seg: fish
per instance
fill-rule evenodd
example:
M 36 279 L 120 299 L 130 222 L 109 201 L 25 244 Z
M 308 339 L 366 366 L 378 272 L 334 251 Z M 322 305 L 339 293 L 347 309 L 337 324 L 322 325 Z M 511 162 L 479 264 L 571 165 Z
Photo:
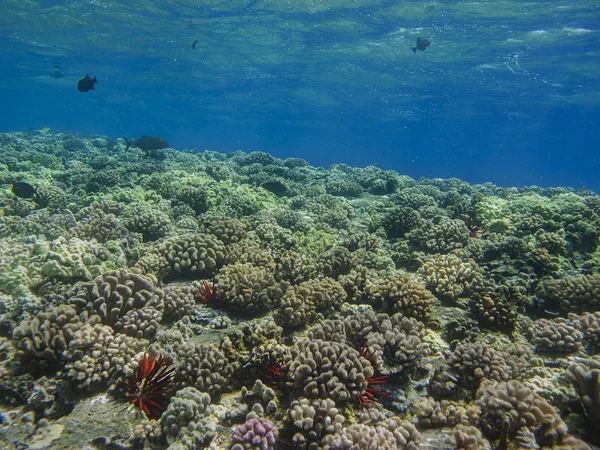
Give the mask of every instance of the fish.
M 273 181 L 268 181 L 261 184 L 260 183 L 260 187 L 269 191 L 278 196 L 284 195 L 287 191 L 287 187 L 281 182 L 276 180 L 271 180 Z
M 92 78 L 91 78 L 86 74 L 84 78 L 80 79 L 77 84 L 77 89 L 81 92 L 87 92 L 91 90 L 95 90 L 94 84 L 98 82 L 97 81 L 96 77 Z
M 50 74 L 49 76 L 56 79 L 62 78 L 64 76 L 60 68 L 55 68 Z
M 23 182 L 16 182 L 12 184 L 11 192 L 18 197 L 27 199 L 32 198 L 36 193 L 36 188 L 30 184 Z
M 145 151 L 162 149 L 170 147 L 167 141 L 161 137 L 157 136 L 152 136 L 144 135 L 138 139 L 134 141 L 129 141 L 127 138 L 123 137 L 126 143 L 126 151 L 131 147 L 136 147 L 141 149 Z
M 192 49 L 196 49 L 196 46 L 199 41 L 197 40 L 196 40 L 192 43 L 191 47 Z
M 51 128 L 50 127 L 41 127 L 39 131 L 44 134 L 49 133 L 47 132 L 51 131 Z
M 417 38 L 417 42 L 416 47 L 412 47 L 412 50 L 415 54 L 417 50 L 421 50 L 423 51 L 428 47 L 431 45 L 431 41 L 427 39 L 418 37 L 420 38 Z

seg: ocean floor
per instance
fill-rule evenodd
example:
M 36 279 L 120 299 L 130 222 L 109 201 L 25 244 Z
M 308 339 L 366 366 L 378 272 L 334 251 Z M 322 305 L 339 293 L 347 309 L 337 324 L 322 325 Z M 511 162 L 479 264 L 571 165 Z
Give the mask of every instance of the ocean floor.
M 492 184 L 472 185 L 457 179 L 414 179 L 376 167 L 354 168 L 340 163 L 327 169 L 312 167 L 301 158 L 277 159 L 263 152 L 225 154 L 171 149 L 145 151 L 107 137 L 34 131 L 0 135 L 0 447 L 4 449 L 202 449 L 589 449 L 600 444 L 600 198 L 595 192 L 560 188 L 501 188 Z

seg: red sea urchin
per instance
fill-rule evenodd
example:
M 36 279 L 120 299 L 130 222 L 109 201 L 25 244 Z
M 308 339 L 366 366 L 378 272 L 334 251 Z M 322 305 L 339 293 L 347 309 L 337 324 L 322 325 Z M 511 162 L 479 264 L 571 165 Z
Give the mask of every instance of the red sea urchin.
M 360 404 L 366 406 L 370 409 L 371 407 L 370 401 L 376 402 L 378 401 L 375 395 L 387 397 L 389 394 L 385 392 L 370 386 L 377 385 L 383 385 L 387 383 L 387 375 L 374 375 L 374 376 L 367 378 L 368 385 L 364 393 L 359 394 L 358 398 Z
M 371 406 L 370 401 L 377 402 L 375 395 L 387 397 L 390 394 L 372 387 L 375 385 L 383 385 L 387 383 L 387 375 L 378 375 L 374 374 L 373 376 L 367 378 L 368 385 L 364 393 L 359 394 L 358 398 L 361 405 L 367 406 L 370 410 Z M 368 360 L 375 372 L 377 370 L 376 355 L 375 351 L 369 348 L 367 342 L 365 342 L 362 347 L 360 352 L 360 356 Z
M 173 369 L 169 360 L 163 357 L 156 360 L 156 355 L 152 355 L 150 359 L 144 354 L 134 375 L 124 382 L 127 391 L 126 395 L 130 403 L 135 405 L 151 419 L 158 419 L 166 409 L 168 404 L 168 399 L 167 395 L 170 383 L 172 383 Z
M 217 292 L 215 288 L 215 281 L 212 282 L 212 288 L 206 280 L 201 280 L 200 286 L 196 286 L 196 291 L 197 295 L 200 299 L 202 301 L 209 306 L 215 306 L 218 300 L 217 297 Z

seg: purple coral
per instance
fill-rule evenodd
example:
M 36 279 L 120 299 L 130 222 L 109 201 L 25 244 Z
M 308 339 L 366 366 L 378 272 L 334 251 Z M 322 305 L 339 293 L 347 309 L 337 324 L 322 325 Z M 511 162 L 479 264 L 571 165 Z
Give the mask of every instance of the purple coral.
M 237 427 L 233 430 L 232 443 L 234 444 L 231 449 L 234 450 L 253 449 L 260 450 L 271 450 L 275 444 L 277 433 L 272 424 L 261 417 L 256 417 L 248 420 L 243 424 Z

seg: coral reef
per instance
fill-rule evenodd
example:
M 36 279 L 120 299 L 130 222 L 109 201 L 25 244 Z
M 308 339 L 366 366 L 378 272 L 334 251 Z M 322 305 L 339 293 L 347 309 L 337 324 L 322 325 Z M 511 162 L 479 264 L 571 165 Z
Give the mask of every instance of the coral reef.
M 210 413 L 210 408 L 211 398 L 208 394 L 204 393 L 193 387 L 185 387 L 177 392 L 171 399 L 169 404 L 162 416 L 160 422 L 163 432 L 171 441 L 179 441 L 187 448 L 200 448 L 209 437 L 210 433 L 205 420 Z
M 173 343 L 173 348 L 175 369 L 174 380 L 183 382 L 187 385 L 192 386 L 203 392 L 207 392 L 213 398 L 224 390 L 228 385 L 231 377 L 235 369 L 226 356 L 219 348 L 212 344 L 199 344 L 191 343 L 183 344 Z
M 325 439 L 325 449 L 348 448 L 379 448 L 394 448 L 408 450 L 417 450 L 419 447 L 419 433 L 412 424 L 402 421 L 396 417 L 379 420 L 374 424 L 355 424 L 344 428 L 338 433 L 328 435 Z
M 237 427 L 233 430 L 232 441 L 232 450 L 252 449 L 261 450 L 272 450 L 275 444 L 277 433 L 272 424 L 261 417 L 248 419 L 244 424 Z
M 358 399 L 358 396 L 365 392 L 369 384 L 368 379 L 374 375 L 374 371 L 369 361 L 364 358 L 355 350 L 347 345 L 329 341 L 307 339 L 300 342 L 292 351 L 290 359 L 285 365 L 284 378 L 286 385 L 301 396 L 311 399 L 322 398 L 329 398 L 336 402 L 345 402 L 351 399 Z
M 304 398 L 300 398 L 292 402 L 288 411 L 287 419 L 289 423 L 293 428 L 293 435 L 291 440 L 296 447 L 309 448 L 319 444 L 327 435 L 336 434 L 341 432 L 346 419 L 336 406 L 334 401 L 330 399 L 314 400 L 314 401 Z
M 369 280 L 365 283 L 364 292 L 368 299 L 383 310 L 393 312 L 399 312 L 408 317 L 413 317 L 422 321 L 426 321 L 431 315 L 433 311 L 433 306 L 436 300 L 433 294 L 421 283 L 411 278 L 404 276 L 395 275 L 382 278 L 377 278 L 373 280 Z
M 264 267 L 254 265 L 250 263 L 238 263 L 228 265 L 219 271 L 217 278 L 219 279 L 219 292 L 227 306 L 234 309 L 249 312 L 259 312 L 268 310 L 278 305 L 287 289 L 289 283 L 285 282 L 276 282 L 275 278 L 272 271 Z
M 584 335 L 580 329 L 578 322 L 561 318 L 554 319 L 539 319 L 533 322 L 528 331 L 536 348 L 536 352 L 540 352 L 549 351 L 566 353 L 577 352 L 581 347 Z
M 505 440 L 515 437 L 520 429 L 525 428 L 533 431 L 534 443 L 542 447 L 560 448 L 561 444 L 565 448 L 589 448 L 586 444 L 568 434 L 568 428 L 555 409 L 545 400 L 518 381 L 514 380 L 499 382 L 484 380 L 478 390 L 476 403 L 481 406 L 482 411 L 481 420 L 484 433 L 493 438 L 499 438 Z
M 545 280 L 539 285 L 536 291 L 536 295 L 541 301 L 548 302 L 549 305 L 561 308 L 563 310 L 573 312 L 593 312 L 600 309 L 600 274 L 576 274 L 578 275 L 567 276 L 562 278 Z
M 463 261 L 459 257 L 452 255 L 434 255 L 426 262 L 420 270 L 420 273 L 424 280 L 427 288 L 440 298 L 452 300 L 456 302 L 461 298 L 477 292 L 483 288 L 483 270 L 473 261 Z
M 473 185 L 454 179 L 414 179 L 375 167 L 356 168 L 341 164 L 316 169 L 300 158 L 279 159 L 264 152 L 161 151 L 155 155 L 103 136 L 84 137 L 72 134 L 31 132 L 0 134 L 0 292 L 0 412 L 2 427 L 0 447 L 199 448 L 265 449 L 416 448 L 496 449 L 509 448 L 587 449 L 600 444 L 596 431 L 600 422 L 600 255 L 600 195 L 563 188 L 501 188 L 491 184 Z M 36 194 L 23 199 L 11 191 L 14 182 L 31 183 Z
M 587 360 L 580 360 L 570 366 L 569 370 L 571 374 L 581 402 L 595 430 L 600 424 L 600 358 L 595 356 Z
M 278 325 L 295 326 L 303 326 L 313 321 L 317 311 L 323 311 L 340 306 L 346 298 L 346 293 L 343 287 L 337 281 L 326 277 L 319 280 L 312 280 L 306 281 L 294 286 L 287 290 L 281 299 L 280 303 L 274 313 L 275 320 Z

